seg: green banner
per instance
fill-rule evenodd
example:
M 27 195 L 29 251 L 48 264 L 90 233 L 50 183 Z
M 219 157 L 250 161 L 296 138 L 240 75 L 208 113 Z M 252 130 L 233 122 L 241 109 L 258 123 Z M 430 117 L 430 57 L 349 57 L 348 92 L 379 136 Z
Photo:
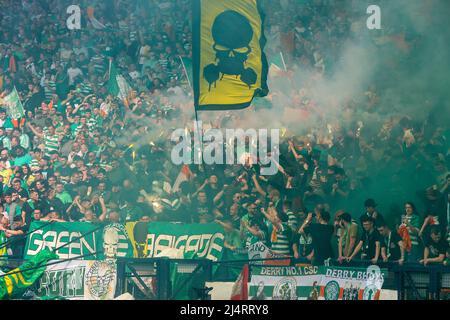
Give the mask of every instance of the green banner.
M 192 259 L 200 259 L 205 258 L 214 261 L 221 260 L 222 256 L 224 241 L 224 232 L 223 227 L 217 224 L 184 224 L 156 222 L 148 224 L 148 232 L 146 246 L 146 252 L 145 256 L 150 257 L 165 256 L 166 252 L 169 257 L 173 254 L 177 257 L 183 258 L 188 256 Z
M 114 224 L 108 224 L 103 226 L 86 222 L 69 222 L 55 223 L 41 228 L 46 222 L 34 222 L 30 225 L 30 230 L 37 230 L 28 236 L 24 255 L 25 259 L 30 259 L 46 248 L 53 250 L 67 244 L 56 252 L 61 259 L 74 258 L 98 252 L 103 253 L 86 257 L 85 260 L 96 260 L 105 258 L 124 257 L 170 257 L 175 258 L 208 259 L 215 261 L 222 259 L 224 240 L 224 228 L 217 224 L 182 224 L 158 222 L 145 224 L 140 223 Z
M 24 255 L 24 259 L 30 259 L 46 248 L 53 250 L 71 241 L 74 241 L 72 243 L 57 251 L 57 253 L 60 259 L 66 259 L 73 258 L 97 252 L 99 250 L 98 243 L 99 233 L 97 232 L 91 233 L 78 240 L 77 238 L 86 233 L 93 230 L 99 226 L 89 223 L 68 222 L 66 223 L 54 223 L 42 228 L 42 226 L 49 222 L 39 222 L 35 221 L 30 225 L 30 230 L 39 229 L 28 236 Z M 90 259 L 95 259 L 95 257 L 91 255 Z

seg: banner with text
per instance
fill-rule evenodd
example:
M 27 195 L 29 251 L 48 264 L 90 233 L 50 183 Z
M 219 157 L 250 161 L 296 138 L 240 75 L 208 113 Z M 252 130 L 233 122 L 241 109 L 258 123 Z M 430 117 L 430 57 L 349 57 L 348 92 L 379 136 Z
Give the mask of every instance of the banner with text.
M 43 227 L 44 222 L 33 222 L 29 230 L 37 230 L 28 236 L 24 256 L 28 260 L 47 247 L 51 250 L 61 247 L 56 252 L 62 260 L 90 255 L 83 260 L 97 260 L 106 258 L 127 257 L 141 258 L 166 256 L 176 258 L 204 258 L 216 261 L 221 259 L 224 242 L 224 228 L 217 224 L 183 224 L 156 222 L 152 223 L 146 223 L 108 224 L 103 226 L 84 222 L 69 222 L 55 223 Z
M 380 295 L 385 276 L 386 276 L 386 270 L 382 270 L 377 266 L 371 266 L 365 269 L 363 268 L 348 268 L 324 267 L 323 274 L 320 284 L 320 298 L 326 300 L 379 300 Z
M 249 299 L 252 300 L 366 300 L 379 300 L 379 298 L 386 271 L 376 266 L 372 266 L 366 269 L 352 268 L 317 267 L 318 266 L 288 267 L 271 267 L 265 266 L 252 268 L 252 274 L 249 287 Z
M 221 260 L 223 252 L 224 240 L 224 232 L 223 227 L 217 224 L 187 224 L 171 223 L 156 222 L 149 223 L 144 256 L 149 257 L 165 256 L 164 252 L 178 252 L 181 258 L 201 259 L 204 258 L 214 261 Z
M 320 268 L 316 266 L 310 266 L 300 267 L 294 266 L 290 267 L 282 266 L 279 267 L 267 266 L 255 267 L 250 270 L 252 274 L 249 289 L 249 300 L 305 300 L 310 298 L 316 300 L 314 297 L 318 297 L 319 291 L 319 283 L 321 282 L 322 274 Z
M 117 280 L 116 261 L 112 259 L 94 261 L 76 260 L 50 266 L 48 266 L 38 282 L 36 293 L 38 297 L 57 297 L 72 300 L 110 300 L 114 298 Z

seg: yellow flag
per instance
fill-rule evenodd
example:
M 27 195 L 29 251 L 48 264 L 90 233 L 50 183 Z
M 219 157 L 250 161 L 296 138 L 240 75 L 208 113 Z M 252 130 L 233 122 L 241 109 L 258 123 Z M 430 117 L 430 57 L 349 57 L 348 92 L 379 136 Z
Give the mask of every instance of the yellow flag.
M 193 21 L 193 66 L 195 103 L 197 110 L 219 110 L 242 109 L 248 107 L 256 96 L 266 96 L 268 92 L 267 81 L 267 62 L 264 52 L 265 39 L 263 26 L 264 22 L 264 15 L 257 0 L 194 0 Z

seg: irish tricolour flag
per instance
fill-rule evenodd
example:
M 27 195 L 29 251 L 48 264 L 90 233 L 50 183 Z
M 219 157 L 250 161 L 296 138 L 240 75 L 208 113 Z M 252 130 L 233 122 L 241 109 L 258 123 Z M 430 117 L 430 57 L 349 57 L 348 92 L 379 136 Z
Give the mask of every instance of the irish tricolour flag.
M 119 74 L 117 69 L 111 59 L 110 61 L 110 65 L 109 80 L 107 85 L 108 87 L 108 92 L 114 96 L 115 96 L 122 100 L 124 104 L 128 106 L 128 97 L 131 90 L 131 87 L 123 76 Z

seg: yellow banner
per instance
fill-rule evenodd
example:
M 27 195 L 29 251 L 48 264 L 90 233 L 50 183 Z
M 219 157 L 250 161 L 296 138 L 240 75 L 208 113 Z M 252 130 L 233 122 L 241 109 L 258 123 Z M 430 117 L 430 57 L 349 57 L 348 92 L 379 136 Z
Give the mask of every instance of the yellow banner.
M 197 110 L 219 110 L 240 109 L 248 107 L 255 96 L 264 96 L 268 94 L 267 81 L 267 62 L 264 52 L 265 39 L 263 26 L 264 16 L 257 0 L 194 0 L 193 23 L 193 57 L 195 102 Z

